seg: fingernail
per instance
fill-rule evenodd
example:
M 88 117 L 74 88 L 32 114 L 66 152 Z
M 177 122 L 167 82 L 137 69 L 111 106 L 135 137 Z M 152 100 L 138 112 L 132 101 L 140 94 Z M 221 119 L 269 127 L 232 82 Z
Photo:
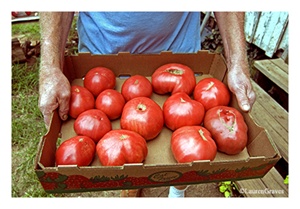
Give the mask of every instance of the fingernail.
M 67 116 L 66 114 L 62 116 L 63 121 L 64 120 L 67 120 L 68 116 L 68 114 Z
M 248 111 L 250 108 L 250 106 L 246 104 L 242 105 L 242 107 L 244 111 Z

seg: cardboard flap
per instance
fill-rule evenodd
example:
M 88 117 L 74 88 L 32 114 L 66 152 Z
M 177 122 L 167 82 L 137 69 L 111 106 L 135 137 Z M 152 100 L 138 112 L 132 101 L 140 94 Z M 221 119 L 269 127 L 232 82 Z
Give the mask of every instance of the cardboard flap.
M 273 141 L 272 141 L 270 136 L 266 130 L 263 130 L 249 143 L 247 147 L 248 149 L 249 154 L 252 156 L 263 156 L 268 159 L 277 157 L 281 158 L 280 152 L 278 150 Z M 266 147 L 269 147 L 269 149 L 266 149 Z
M 56 144 L 57 140 L 60 136 L 61 120 L 59 117 L 58 112 L 55 110 L 52 115 L 51 119 L 50 128 L 46 134 L 42 137 L 41 141 L 41 145 L 39 146 L 38 155 L 37 161 L 39 166 L 48 167 L 55 166 L 55 160 Z
M 196 53 L 174 53 L 167 51 L 169 52 L 162 52 L 159 54 L 132 54 L 125 52 L 120 53 L 112 55 L 93 55 L 89 53 L 80 53 L 75 56 L 70 56 L 66 57 L 65 61 L 64 72 L 67 77 L 71 81 L 75 79 L 81 78 L 91 69 L 95 67 L 100 66 L 106 67 L 114 71 L 116 76 L 125 75 L 134 75 L 138 74 L 146 76 L 151 76 L 156 69 L 162 65 L 174 62 L 183 64 L 188 66 L 192 69 L 197 73 L 209 74 L 211 69 L 211 65 L 216 56 L 206 51 L 199 51 Z M 217 58 L 214 65 L 222 65 L 222 59 Z

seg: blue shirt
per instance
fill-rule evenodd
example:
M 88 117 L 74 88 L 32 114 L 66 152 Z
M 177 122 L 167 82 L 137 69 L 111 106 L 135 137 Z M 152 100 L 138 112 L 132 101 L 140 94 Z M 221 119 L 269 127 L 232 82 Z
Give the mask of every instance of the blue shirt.
M 79 40 L 79 52 L 89 52 L 93 54 L 116 54 L 119 52 L 128 52 L 136 54 L 143 53 L 159 53 L 162 51 L 171 51 L 174 53 L 189 53 L 196 52 L 201 49 L 200 24 L 200 12 L 114 12 L 80 12 L 79 15 L 77 24 Z

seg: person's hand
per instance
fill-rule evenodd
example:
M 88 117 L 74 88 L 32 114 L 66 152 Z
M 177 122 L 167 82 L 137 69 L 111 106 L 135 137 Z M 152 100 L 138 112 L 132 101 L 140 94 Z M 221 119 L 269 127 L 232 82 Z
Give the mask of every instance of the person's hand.
M 68 80 L 65 76 L 60 69 L 47 69 L 47 67 L 42 67 L 40 75 L 39 86 L 39 108 L 42 113 L 44 117 L 44 121 L 47 128 L 49 128 L 52 112 L 59 107 L 58 111 L 59 115 L 62 120 L 66 120 L 68 118 L 69 104 L 70 97 L 71 93 L 71 88 L 70 84 Z
M 252 85 L 250 79 L 248 68 L 244 66 L 240 65 L 233 65 L 229 71 L 228 74 L 228 80 L 227 80 L 230 91 L 236 96 L 238 103 L 239 107 L 244 111 L 247 112 L 251 109 L 253 104 L 254 104 L 256 98 L 255 93 L 253 90 Z M 243 68 L 242 70 L 240 69 Z

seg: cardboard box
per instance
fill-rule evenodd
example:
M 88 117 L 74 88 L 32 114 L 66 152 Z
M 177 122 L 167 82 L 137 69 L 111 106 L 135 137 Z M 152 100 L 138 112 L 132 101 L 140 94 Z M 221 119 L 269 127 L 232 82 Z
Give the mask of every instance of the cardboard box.
M 72 166 L 55 166 L 55 152 L 58 145 L 58 140 L 63 141 L 76 135 L 73 129 L 73 118 L 63 123 L 59 118 L 57 112 L 54 112 L 50 129 L 46 135 L 41 138 L 36 159 L 35 171 L 45 191 L 51 193 L 94 191 L 101 190 L 127 189 L 175 185 L 195 184 L 228 180 L 236 180 L 263 177 L 276 163 L 282 157 L 266 131 L 253 122 L 249 113 L 242 113 L 249 128 L 247 146 L 240 154 L 231 156 L 218 152 L 216 158 L 212 161 L 196 161 L 189 163 L 176 163 L 170 148 L 171 131 L 165 127 L 157 138 L 148 142 L 148 155 L 144 163 L 134 164 L 126 164 L 122 166 L 101 166 L 96 153 L 93 163 L 89 166 L 82 167 Z M 198 81 L 203 78 L 212 76 L 226 83 L 226 67 L 223 57 L 218 54 L 212 54 L 206 51 L 199 51 L 198 53 L 188 54 L 173 54 L 169 51 L 156 54 L 133 55 L 128 53 L 121 53 L 117 55 L 98 55 L 82 54 L 66 57 L 64 72 L 72 84 L 83 84 L 82 79 L 89 69 L 98 66 L 105 66 L 114 71 L 117 77 L 117 90 L 120 90 L 125 76 L 139 74 L 146 76 L 150 79 L 155 69 L 164 64 L 174 62 L 185 64 L 194 70 Z M 153 98 L 161 107 L 168 95 L 153 94 Z M 231 106 L 238 108 L 236 100 L 233 96 Z M 113 124 L 113 129 L 120 128 L 118 119 Z

